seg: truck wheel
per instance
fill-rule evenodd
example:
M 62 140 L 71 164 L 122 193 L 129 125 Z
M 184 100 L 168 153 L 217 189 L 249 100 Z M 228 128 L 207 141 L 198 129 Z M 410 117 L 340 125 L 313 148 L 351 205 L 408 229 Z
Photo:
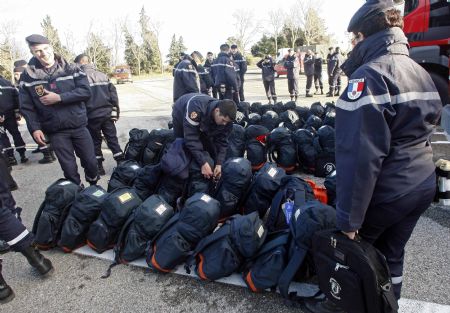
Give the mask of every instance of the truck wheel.
M 276 74 L 276 78 L 279 78 L 280 76 L 281 75 L 277 72 Z
M 431 72 L 429 72 L 430 75 L 435 85 L 441 99 L 443 107 L 447 104 L 450 104 L 449 98 L 448 87 L 448 81 L 447 81 L 441 76 L 435 73 Z

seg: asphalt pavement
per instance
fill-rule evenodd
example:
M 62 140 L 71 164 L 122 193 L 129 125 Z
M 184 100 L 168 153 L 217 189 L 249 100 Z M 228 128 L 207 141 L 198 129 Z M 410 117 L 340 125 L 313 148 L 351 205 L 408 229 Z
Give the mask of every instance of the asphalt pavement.
M 277 294 L 268 292 L 255 295 L 244 288 L 213 282 L 204 282 L 180 275 L 155 273 L 148 269 L 123 265 L 115 267 L 109 279 L 100 279 L 110 263 L 99 259 L 64 253 L 58 249 L 43 253 L 51 259 L 55 267 L 55 274 L 47 279 L 40 278 L 30 267 L 20 254 L 9 253 L 3 257 L 3 274 L 16 293 L 16 298 L 10 303 L 0 306 L 0 312 L 10 313 L 41 312 L 238 312 L 302 312 L 297 308 L 288 306 Z M 408 300 L 402 303 L 401 312 L 450 312 L 450 230 L 450 208 L 432 205 L 421 218 L 407 246 L 402 297 Z M 128 139 L 128 131 L 133 127 L 151 129 L 166 126 L 170 118 L 172 93 L 172 78 L 142 81 L 117 86 L 121 105 L 121 117 L 117 125 L 122 148 Z M 30 230 L 36 212 L 44 198 L 46 188 L 63 174 L 58 163 L 40 165 L 36 162 L 40 156 L 30 153 L 34 147 L 29 134 L 25 136 L 31 161 L 14 167 L 13 175 L 20 188 L 13 193 L 18 205 L 24 208 L 23 217 L 24 223 Z M 265 102 L 264 91 L 259 73 L 246 75 L 245 89 L 248 102 L 260 101 Z M 100 184 L 106 189 L 108 179 L 114 167 L 112 155 L 104 146 L 106 176 L 100 180 Z M 278 78 L 275 85 L 281 101 L 288 101 L 286 78 Z M 325 102 L 331 99 L 324 96 L 309 98 L 299 98 L 300 105 L 308 106 L 315 101 Z M 304 93 L 305 81 L 302 77 L 301 86 Z M 445 148 L 443 154 L 450 156 Z M 26 134 L 23 124 L 20 129 Z

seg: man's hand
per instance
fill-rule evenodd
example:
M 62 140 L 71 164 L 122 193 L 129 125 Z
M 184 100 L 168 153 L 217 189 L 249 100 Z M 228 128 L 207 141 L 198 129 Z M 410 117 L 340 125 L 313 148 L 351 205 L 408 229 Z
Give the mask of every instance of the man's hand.
M 44 133 L 40 130 L 37 130 L 33 132 L 33 137 L 38 144 L 42 146 L 45 146 L 46 144 L 45 139 L 46 141 Z
M 61 98 L 60 95 L 53 92 L 47 91 L 45 88 L 44 91 L 45 96 L 40 97 L 40 101 L 45 105 L 52 105 L 56 103 L 61 102 Z
M 213 176 L 213 174 L 212 170 L 210 166 L 206 161 L 205 164 L 202 165 L 201 170 L 202 175 L 206 178 L 209 179 Z
M 346 235 L 349 239 L 354 240 L 357 233 L 357 231 L 346 232 L 342 231 L 342 233 Z
M 5 117 L 2 115 L 0 115 L 0 123 L 3 123 L 5 121 Z
M 216 181 L 220 179 L 221 175 L 221 165 L 216 165 L 214 171 L 214 178 Z

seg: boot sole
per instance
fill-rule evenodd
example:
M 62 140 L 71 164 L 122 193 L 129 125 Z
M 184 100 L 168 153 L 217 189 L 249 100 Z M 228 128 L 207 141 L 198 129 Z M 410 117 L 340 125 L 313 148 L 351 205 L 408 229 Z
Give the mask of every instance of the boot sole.
M 11 294 L 6 297 L 7 298 L 0 299 L 0 304 L 5 304 L 11 301 L 15 298 L 15 294 L 13 290 L 11 288 Z
M 40 273 L 41 277 L 46 278 L 52 276 L 52 275 L 54 272 L 54 267 L 51 268 L 51 269 L 44 273 L 42 273 L 38 271 Z

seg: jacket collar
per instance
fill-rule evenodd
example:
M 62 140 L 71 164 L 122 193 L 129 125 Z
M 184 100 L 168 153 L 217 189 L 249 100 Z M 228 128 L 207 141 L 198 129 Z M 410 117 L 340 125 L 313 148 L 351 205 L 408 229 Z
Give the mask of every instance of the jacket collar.
M 30 61 L 28 66 L 26 69 L 26 71 L 31 78 L 36 79 L 48 79 L 49 75 L 45 70 L 42 65 L 38 60 L 37 58 L 33 57 Z M 52 76 L 58 73 L 63 72 L 68 64 L 62 57 L 56 54 L 55 55 L 55 62 L 54 66 L 56 66 L 56 68 L 52 75 Z
M 409 55 L 408 49 L 409 47 L 407 39 L 401 29 L 396 27 L 381 31 L 370 36 L 356 45 L 348 58 L 341 67 L 345 74 L 349 77 L 362 65 L 375 59 L 383 55 L 396 54 Z

